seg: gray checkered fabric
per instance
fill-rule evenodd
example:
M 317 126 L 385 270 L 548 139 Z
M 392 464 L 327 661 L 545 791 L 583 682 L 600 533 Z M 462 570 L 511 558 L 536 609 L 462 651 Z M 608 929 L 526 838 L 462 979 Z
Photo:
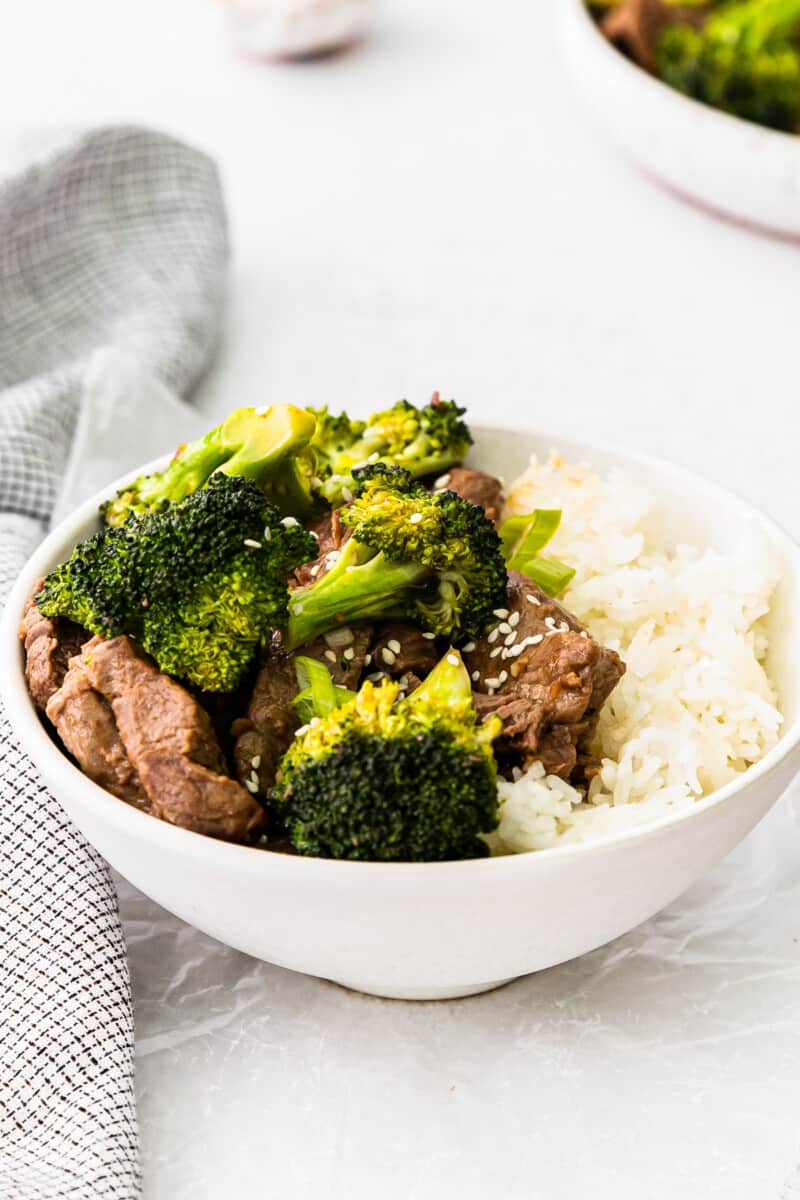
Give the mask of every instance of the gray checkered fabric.
M 83 135 L 0 188 L 0 602 L 43 532 L 54 504 L 78 414 L 86 363 L 96 350 L 111 347 L 136 356 L 146 371 L 184 395 L 205 367 L 218 339 L 227 253 L 224 209 L 215 167 L 204 155 L 160 134 L 133 128 L 112 128 Z M 0 904 L 0 1200 L 99 1200 L 136 1197 L 140 1191 L 133 1079 L 133 1024 L 127 964 L 116 899 L 107 866 L 70 823 L 16 743 L 0 705 L 0 843 L 3 889 Z

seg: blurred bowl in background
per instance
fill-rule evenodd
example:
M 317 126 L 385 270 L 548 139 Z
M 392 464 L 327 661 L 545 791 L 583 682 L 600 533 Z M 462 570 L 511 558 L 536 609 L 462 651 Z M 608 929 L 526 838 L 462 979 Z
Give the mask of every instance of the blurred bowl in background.
M 715 109 L 679 93 L 632 62 L 603 36 L 585 7 L 584 0 L 559 0 L 560 31 L 565 57 L 579 92 L 625 153 L 648 175 L 688 200 L 728 218 L 783 236 L 800 237 L 800 136 L 772 130 Z
M 287 60 L 321 56 L 343 48 L 363 36 L 372 20 L 374 9 L 373 0 L 225 0 L 227 19 L 233 41 L 237 48 L 248 57 Z

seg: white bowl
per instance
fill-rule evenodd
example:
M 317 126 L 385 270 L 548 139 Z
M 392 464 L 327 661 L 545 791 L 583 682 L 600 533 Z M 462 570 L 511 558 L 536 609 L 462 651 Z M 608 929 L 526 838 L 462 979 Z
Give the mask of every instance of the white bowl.
M 800 236 L 800 136 L 771 130 L 720 111 L 681 94 L 640 68 L 608 42 L 588 13 L 583 0 L 559 0 L 560 36 L 577 89 L 626 154 L 650 175 L 683 196 L 732 219 L 787 236 Z
M 786 719 L 779 745 L 735 781 L 689 809 L 647 826 L 593 842 L 505 858 L 431 864 L 349 863 L 291 856 L 224 843 L 171 826 L 124 804 L 82 775 L 51 739 L 35 711 L 26 688 L 17 627 L 30 587 L 97 527 L 97 497 L 85 503 L 53 531 L 27 564 L 12 592 L 0 628 L 0 689 L 17 736 L 68 813 L 102 855 L 137 887 L 184 920 L 224 942 L 268 961 L 385 997 L 429 999 L 470 995 L 585 953 L 632 929 L 671 901 L 729 852 L 774 804 L 800 766 L 800 550 L 780 528 L 731 494 L 673 467 L 620 450 L 593 447 L 570 439 L 493 429 L 477 429 L 474 460 L 508 479 L 524 468 L 532 451 L 547 453 L 555 444 L 570 458 L 589 461 L 602 470 L 617 465 L 668 501 L 672 536 L 725 547 L 734 545 L 745 526 L 756 523 L 771 541 L 784 569 L 770 619 L 772 647 L 771 668 Z

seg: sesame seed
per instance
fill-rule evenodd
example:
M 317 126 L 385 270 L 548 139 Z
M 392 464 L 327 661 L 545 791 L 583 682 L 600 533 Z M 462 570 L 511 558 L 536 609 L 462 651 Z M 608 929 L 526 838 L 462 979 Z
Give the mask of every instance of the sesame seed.
M 502 670 L 498 676 L 499 682 L 502 685 L 508 678 L 508 673 L 506 670 Z
M 245 538 L 243 544 L 247 547 L 257 549 L 263 548 L 261 543 L 253 539 L 249 538 Z
M 498 677 L 494 677 L 490 678 L 486 678 L 485 682 L 488 688 L 496 689 L 500 685 L 500 681 Z
M 526 646 L 525 642 L 512 646 L 503 657 L 516 658 L 523 652 Z
M 471 677 L 474 682 L 478 681 L 480 677 L 480 673 L 476 668 L 472 673 Z
M 582 638 L 587 639 L 589 635 L 587 631 L 585 630 L 581 630 L 579 636 Z
M 502 621 L 497 627 L 499 633 L 507 634 L 511 632 L 511 626 L 506 621 Z
M 320 535 L 316 531 L 312 530 L 307 530 L 308 534 L 318 542 L 320 539 Z
M 493 610 L 493 615 L 502 620 L 506 619 L 509 615 L 509 610 L 505 608 L 500 608 Z
M 384 679 L 384 675 L 380 670 L 367 676 L 368 681 L 375 683 L 380 681 Z
M 515 627 L 519 624 L 520 618 L 520 614 L 518 610 L 514 612 L 510 613 L 508 620 L 509 625 Z
M 281 523 L 284 527 L 288 528 L 296 526 L 300 523 L 295 517 L 291 516 L 287 516 L 282 519 Z
M 554 619 L 551 615 L 544 618 L 544 624 L 550 629 L 554 629 L 556 624 Z
M 538 634 L 526 639 L 527 643 L 531 645 L 536 645 L 543 641 L 545 635 L 541 634 Z
M 255 409 L 255 415 L 259 417 L 265 416 L 270 410 L 270 406 L 260 406 Z
M 449 473 L 446 473 L 436 479 L 434 486 L 437 489 L 446 489 L 450 483 L 451 477 Z
M 526 594 L 526 598 L 528 602 L 534 605 L 540 605 L 541 601 L 538 597 L 532 594 Z
M 368 464 L 372 464 L 378 461 L 380 457 L 380 453 L 376 451 L 369 455 L 367 462 Z
M 354 649 L 351 647 L 347 647 L 343 652 L 343 659 L 348 662 L 352 661 L 354 658 Z
M 495 694 L 496 688 L 492 686 L 489 686 L 487 690 L 487 695 L 492 696 Z
M 409 518 L 410 524 L 417 524 L 421 522 L 423 518 L 421 513 L 415 511 Z
M 309 723 L 312 728 L 320 723 L 320 718 L 316 716 L 311 719 Z
M 382 648 L 381 654 L 383 661 L 388 665 L 393 665 L 396 661 L 396 655 L 387 647 Z
M 490 658 L 495 658 L 502 653 L 503 646 L 496 646 L 490 653 Z
M 295 733 L 295 737 L 300 737 L 304 735 L 310 728 L 310 724 L 305 724 L 298 729 Z
M 351 490 L 346 487 L 342 487 L 342 496 L 345 502 L 349 504 L 353 502 L 353 494 Z
M 473 652 L 476 648 L 476 644 L 474 641 L 470 641 L 463 646 L 463 653 L 469 653 Z
M 318 488 L 322 486 L 322 480 L 317 476 L 312 475 L 310 478 L 310 482 L 312 486 Z
M 492 643 L 496 641 L 499 635 L 499 630 L 496 628 L 492 629 L 488 636 L 488 642 Z
M 364 665 L 367 666 L 371 664 L 372 660 L 372 653 L 366 653 L 364 660 Z
M 459 666 L 459 658 L 455 655 L 451 654 L 447 656 L 447 660 L 448 664 L 455 666 Z
M 392 639 L 387 642 L 388 648 L 396 655 L 401 652 L 401 647 L 400 642 L 396 639 Z
M 558 627 L 560 632 L 570 632 L 570 627 L 567 621 L 562 621 Z
M 515 630 L 511 630 L 504 640 L 505 646 L 509 646 L 513 644 L 517 637 L 517 634 Z
M 316 578 L 316 577 L 321 569 L 321 564 L 317 564 L 309 569 L 309 574 L 312 578 Z
M 259 785 L 259 780 L 257 774 L 255 770 L 251 771 L 250 780 L 255 786 L 257 788 Z
M 336 648 L 351 644 L 354 640 L 352 631 L 349 626 L 345 626 L 332 630 L 322 636 L 329 647 Z
M 253 783 L 251 779 L 244 780 L 244 785 L 248 792 L 252 794 L 256 794 L 258 790 L 258 785 Z
M 337 662 L 336 661 L 336 654 L 331 650 L 326 650 L 324 653 L 324 657 L 329 661 L 333 663 Z
M 271 540 L 272 534 L 270 527 L 265 527 L 264 532 L 264 538 L 267 542 Z
M 251 760 L 251 766 L 255 771 L 260 767 L 261 763 L 261 754 L 254 755 Z
M 422 633 L 422 638 L 429 640 L 434 640 L 436 635 L 432 632 L 427 631 Z

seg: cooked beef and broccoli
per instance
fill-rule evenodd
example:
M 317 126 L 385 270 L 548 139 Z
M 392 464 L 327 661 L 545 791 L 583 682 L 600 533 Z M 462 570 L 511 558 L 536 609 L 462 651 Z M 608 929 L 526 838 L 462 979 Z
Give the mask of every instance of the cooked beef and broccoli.
M 788 133 L 800 133 L 800 0 L 586 0 L 606 37 L 640 66 L 684 94 L 739 117 Z
M 88 776 L 119 798 L 175 825 L 213 836 L 300 854 L 379 861 L 432 861 L 481 857 L 498 820 L 497 782 L 540 762 L 549 774 L 580 786 L 599 769 L 591 747 L 600 709 L 625 671 L 617 654 L 599 645 L 555 599 L 572 577 L 570 566 L 541 554 L 558 526 L 560 512 L 544 509 L 503 519 L 503 487 L 493 475 L 462 465 L 472 440 L 461 409 L 437 395 L 420 409 L 404 401 L 361 422 L 325 410 L 280 405 L 236 410 L 204 438 L 181 447 L 164 471 L 135 479 L 102 507 L 103 528 L 39 583 L 21 624 L 31 696 L 65 749 Z

